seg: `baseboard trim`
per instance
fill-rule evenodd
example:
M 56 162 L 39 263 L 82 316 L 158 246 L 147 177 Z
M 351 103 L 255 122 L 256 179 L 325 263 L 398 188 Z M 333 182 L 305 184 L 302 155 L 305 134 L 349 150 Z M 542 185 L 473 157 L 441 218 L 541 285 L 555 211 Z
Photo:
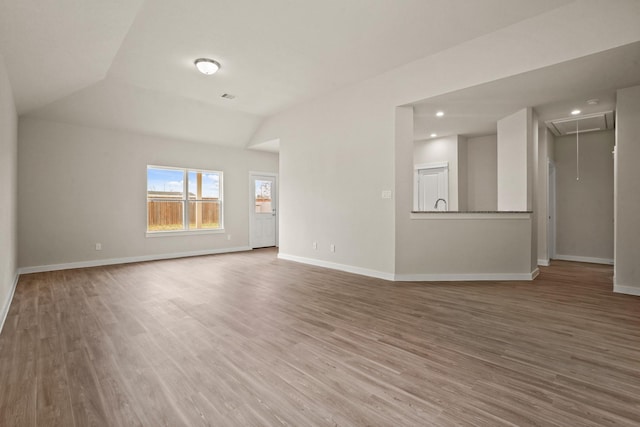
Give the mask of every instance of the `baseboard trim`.
M 537 278 L 540 273 L 540 271 L 538 267 L 536 267 L 531 273 L 531 279 L 528 280 L 535 280 L 535 278 Z
M 342 264 L 287 254 L 283 253 L 279 253 L 277 258 L 310 265 L 337 270 L 390 281 L 422 281 L 426 282 L 433 281 L 532 281 L 539 273 L 539 269 L 536 269 L 530 273 L 503 273 L 481 274 L 394 274 Z
M 530 273 L 489 273 L 467 274 L 399 274 L 395 275 L 394 280 L 399 281 L 531 281 L 539 274 L 539 270 L 537 268 Z
M 279 253 L 277 258 L 281 259 L 325 268 L 342 271 L 355 274 L 391 281 L 394 280 L 394 275 L 390 273 L 348 265 L 336 263 L 315 259 L 297 256 L 283 253 Z
M 70 269 L 102 266 L 109 265 L 160 260 L 198 256 L 219 254 L 237 252 L 248 251 L 252 249 L 246 245 L 241 247 L 237 247 L 205 250 L 175 253 L 148 255 L 131 257 L 115 258 L 77 262 L 58 264 L 53 264 L 40 266 L 24 267 L 19 269 L 19 274 L 26 274 Z
M 640 296 L 640 287 L 627 286 L 623 285 L 615 284 L 614 282 L 613 291 L 614 293 L 627 294 L 627 295 Z
M 591 257 L 587 257 L 570 255 L 566 255 L 556 254 L 553 259 L 568 261 L 580 262 L 600 264 L 613 265 L 614 263 L 614 259 L 608 259 Z
M 537 262 L 538 265 L 541 266 L 550 266 L 550 260 L 548 259 L 538 259 Z
M 16 272 L 12 288 L 7 299 L 4 304 L 2 308 L 2 312 L 0 312 L 0 333 L 2 332 L 5 322 L 9 312 L 10 306 L 12 302 L 20 275 L 18 272 Z

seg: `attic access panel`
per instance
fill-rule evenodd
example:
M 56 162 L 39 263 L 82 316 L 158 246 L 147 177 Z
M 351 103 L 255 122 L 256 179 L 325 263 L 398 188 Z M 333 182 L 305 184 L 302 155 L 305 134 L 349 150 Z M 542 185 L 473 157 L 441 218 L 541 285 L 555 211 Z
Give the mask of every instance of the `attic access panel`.
M 580 133 L 585 132 L 605 130 L 614 129 L 615 125 L 613 111 L 590 114 L 581 116 L 564 118 L 551 120 L 545 122 L 546 125 L 555 136 L 575 134 L 577 129 Z

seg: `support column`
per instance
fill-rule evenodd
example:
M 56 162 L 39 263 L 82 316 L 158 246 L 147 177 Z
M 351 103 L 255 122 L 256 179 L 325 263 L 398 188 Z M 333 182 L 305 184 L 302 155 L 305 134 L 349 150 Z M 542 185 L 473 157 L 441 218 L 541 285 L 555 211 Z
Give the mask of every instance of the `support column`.
M 533 113 L 530 107 L 517 112 L 498 121 L 497 126 L 497 206 L 499 211 L 528 211 L 533 210 L 533 176 L 534 156 Z

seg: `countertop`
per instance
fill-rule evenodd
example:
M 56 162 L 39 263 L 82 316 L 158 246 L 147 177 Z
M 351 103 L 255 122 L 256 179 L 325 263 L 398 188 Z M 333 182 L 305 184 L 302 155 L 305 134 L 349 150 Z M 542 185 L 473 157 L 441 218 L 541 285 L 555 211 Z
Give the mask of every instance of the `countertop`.
M 411 213 L 418 213 L 441 214 L 472 214 L 476 213 L 481 214 L 499 214 L 503 213 L 507 214 L 522 213 L 532 213 L 532 211 L 411 211 Z

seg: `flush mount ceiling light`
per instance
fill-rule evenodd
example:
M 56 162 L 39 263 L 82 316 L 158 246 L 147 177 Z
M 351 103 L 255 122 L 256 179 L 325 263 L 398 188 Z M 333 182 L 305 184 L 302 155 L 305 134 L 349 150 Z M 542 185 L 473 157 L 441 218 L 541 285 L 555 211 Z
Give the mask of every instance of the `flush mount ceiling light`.
M 442 111 L 438 111 L 436 114 L 437 117 L 442 117 L 444 116 L 444 112 Z
M 581 112 L 581 110 L 575 109 L 572 112 L 571 110 L 571 115 L 579 115 Z
M 436 133 L 432 133 L 431 132 L 430 137 L 433 138 L 437 137 L 437 134 Z
M 194 61 L 196 68 L 202 73 L 206 75 L 211 75 L 215 73 L 219 70 L 221 66 L 218 62 L 211 59 L 205 58 L 199 58 Z

